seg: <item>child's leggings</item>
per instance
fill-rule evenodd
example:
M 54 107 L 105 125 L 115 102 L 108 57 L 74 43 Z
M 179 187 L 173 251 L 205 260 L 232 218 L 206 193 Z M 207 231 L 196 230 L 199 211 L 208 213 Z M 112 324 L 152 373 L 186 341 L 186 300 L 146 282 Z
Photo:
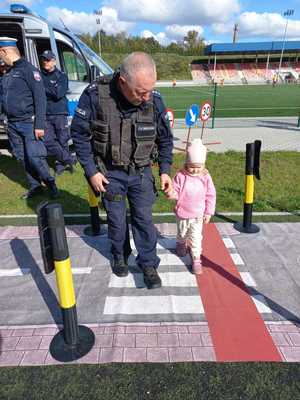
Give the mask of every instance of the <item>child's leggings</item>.
M 177 241 L 182 242 L 187 241 L 187 244 L 190 248 L 193 258 L 196 259 L 200 258 L 202 251 L 202 237 L 203 219 L 202 217 L 198 218 L 188 219 L 181 219 L 177 217 Z

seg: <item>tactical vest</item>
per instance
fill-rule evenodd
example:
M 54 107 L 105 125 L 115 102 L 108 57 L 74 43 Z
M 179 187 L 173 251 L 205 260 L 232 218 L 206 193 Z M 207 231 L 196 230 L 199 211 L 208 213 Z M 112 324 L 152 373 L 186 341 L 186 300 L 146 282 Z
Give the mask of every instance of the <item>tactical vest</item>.
M 100 156 L 101 160 L 106 164 L 110 162 L 114 166 L 127 168 L 133 162 L 138 167 L 143 167 L 149 165 L 151 161 L 151 155 L 155 147 L 156 129 L 154 118 L 154 110 L 153 101 L 149 102 L 149 106 L 142 110 L 138 108 L 129 118 L 125 118 L 118 106 L 118 93 L 111 76 L 106 77 L 101 77 L 98 81 L 98 102 L 97 119 L 92 121 L 90 125 L 92 135 L 93 149 L 96 156 Z

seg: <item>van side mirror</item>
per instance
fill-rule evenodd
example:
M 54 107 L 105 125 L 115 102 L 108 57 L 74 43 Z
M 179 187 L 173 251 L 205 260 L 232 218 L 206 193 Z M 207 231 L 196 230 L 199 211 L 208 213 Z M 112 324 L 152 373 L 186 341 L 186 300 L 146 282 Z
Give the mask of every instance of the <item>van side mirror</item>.
M 91 65 L 90 69 L 91 73 L 91 81 L 92 81 L 96 80 L 99 75 L 99 70 L 95 65 Z

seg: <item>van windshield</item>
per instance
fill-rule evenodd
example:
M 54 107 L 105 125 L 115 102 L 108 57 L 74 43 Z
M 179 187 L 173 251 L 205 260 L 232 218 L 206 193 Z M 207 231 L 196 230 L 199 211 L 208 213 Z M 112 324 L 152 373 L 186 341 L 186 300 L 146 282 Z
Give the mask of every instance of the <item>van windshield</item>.
M 94 51 L 90 49 L 87 45 L 77 38 L 77 42 L 83 52 L 88 60 L 94 65 L 98 68 L 101 73 L 101 74 L 106 75 L 112 74 L 114 72 L 111 67 L 102 60 Z

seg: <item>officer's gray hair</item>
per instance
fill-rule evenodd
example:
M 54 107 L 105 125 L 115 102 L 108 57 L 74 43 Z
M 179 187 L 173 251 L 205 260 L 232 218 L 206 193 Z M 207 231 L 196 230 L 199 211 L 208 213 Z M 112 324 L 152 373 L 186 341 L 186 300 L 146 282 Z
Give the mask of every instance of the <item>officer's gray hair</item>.
M 155 63 L 153 59 L 149 54 L 142 52 L 133 52 L 126 57 L 123 61 L 120 67 L 120 74 L 128 80 L 132 82 L 134 79 L 137 71 L 144 70 L 153 72 L 154 75 L 156 75 L 156 68 Z

